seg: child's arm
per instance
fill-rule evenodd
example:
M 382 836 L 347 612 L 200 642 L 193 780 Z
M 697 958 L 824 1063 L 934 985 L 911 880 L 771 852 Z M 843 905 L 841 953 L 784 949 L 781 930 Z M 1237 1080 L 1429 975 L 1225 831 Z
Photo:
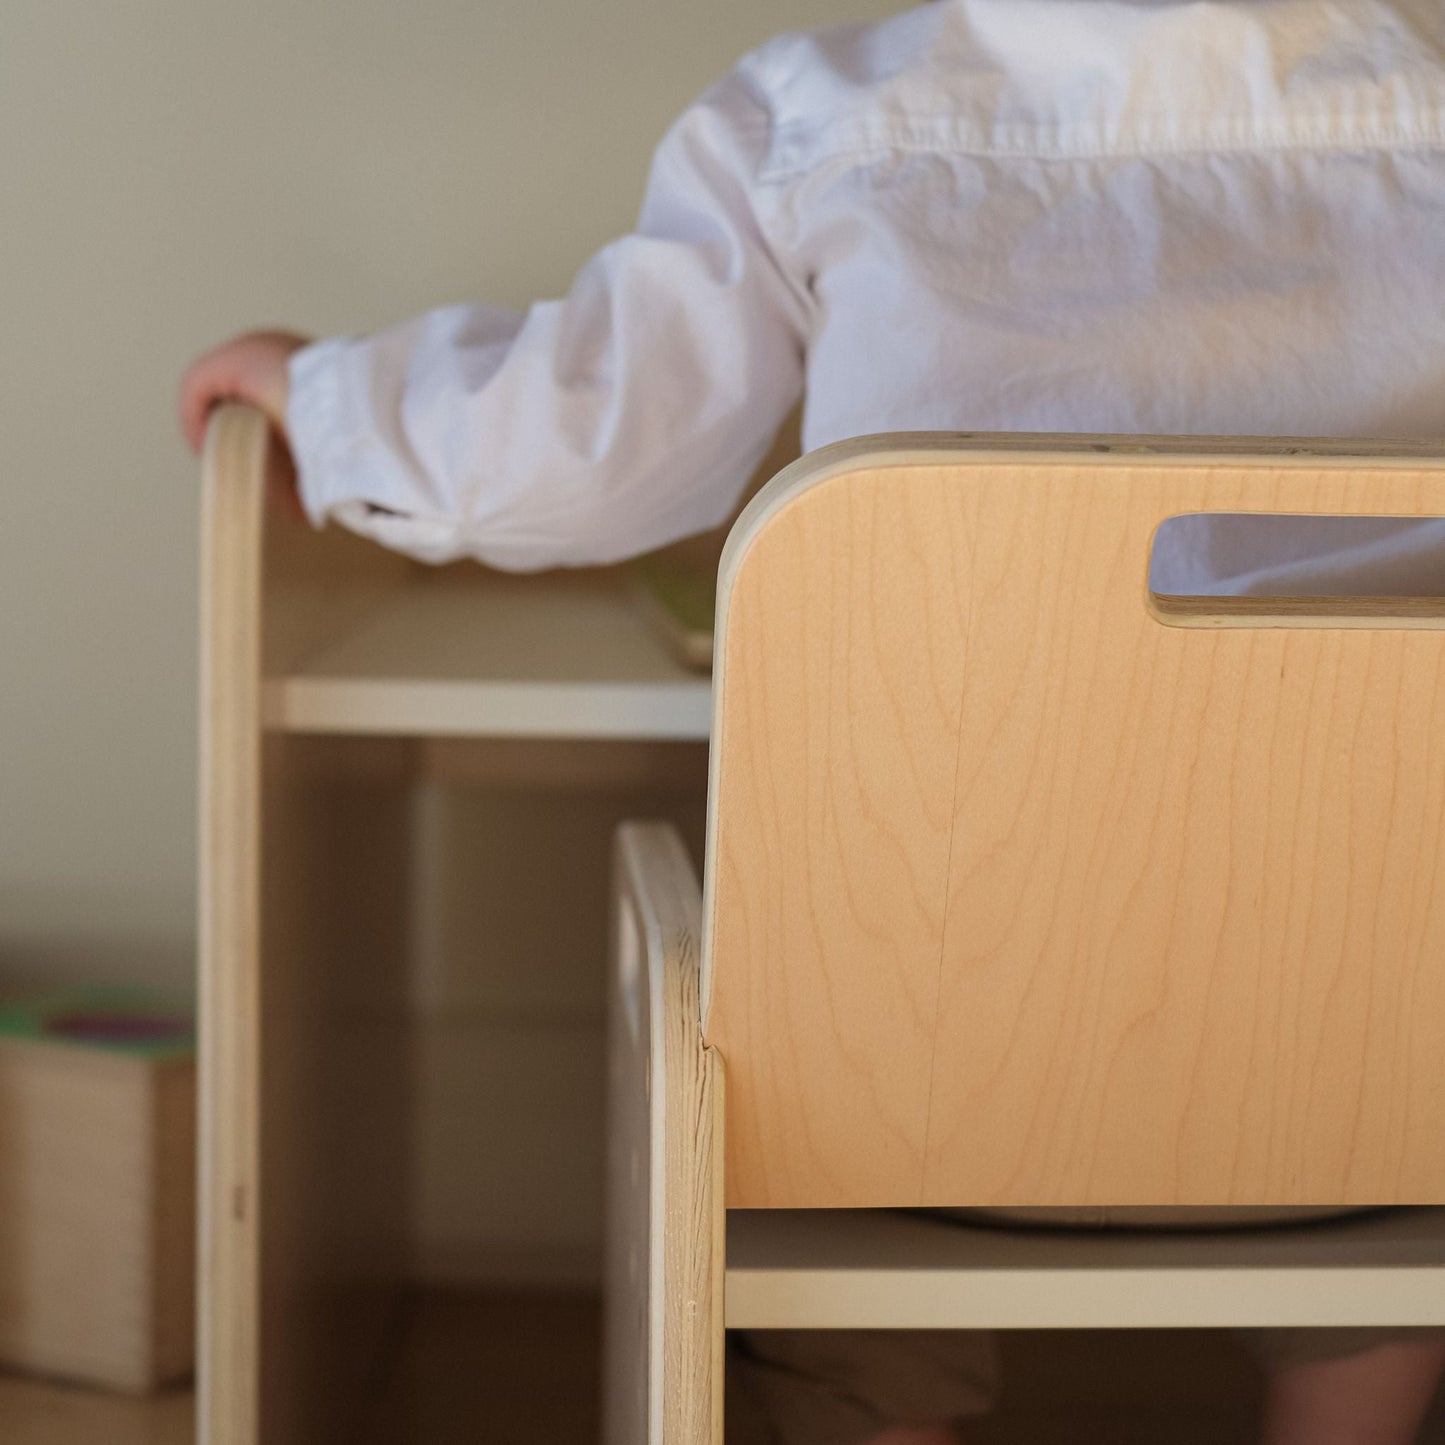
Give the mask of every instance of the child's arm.
M 314 522 L 335 518 L 387 545 L 434 562 L 467 555 L 512 569 L 612 561 L 722 522 L 801 389 L 806 299 L 802 287 L 785 275 L 756 211 L 771 118 L 760 90 L 740 69 L 684 114 L 658 149 L 636 233 L 610 245 L 584 266 L 567 297 L 517 313 L 479 305 L 446 307 L 366 339 L 337 339 L 301 349 L 284 333 L 242 338 L 195 364 L 206 376 L 231 380 L 230 391 L 196 384 L 184 395 L 186 430 L 194 439 L 209 405 L 221 395 L 248 395 L 284 424 L 300 467 L 302 499 Z

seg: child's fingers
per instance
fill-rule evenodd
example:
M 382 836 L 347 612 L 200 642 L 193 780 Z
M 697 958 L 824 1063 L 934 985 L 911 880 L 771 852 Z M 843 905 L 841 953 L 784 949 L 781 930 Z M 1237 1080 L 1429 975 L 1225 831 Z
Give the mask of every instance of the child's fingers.
M 250 402 L 272 416 L 274 430 L 271 441 L 273 453 L 268 469 L 268 501 L 280 514 L 297 521 L 306 521 L 306 514 L 298 493 L 296 469 L 280 427 L 276 426 L 269 397 L 263 384 L 264 378 L 241 343 L 232 343 L 197 359 L 185 372 L 180 385 L 179 404 L 181 427 L 187 443 L 197 454 L 203 449 L 210 411 L 229 399 Z
M 284 333 L 257 333 L 239 337 L 201 356 L 188 367 L 181 381 L 179 404 L 181 428 L 188 445 L 197 453 L 202 449 L 210 411 L 219 403 L 229 400 L 245 401 L 262 409 L 278 429 L 284 431 L 288 357 L 304 343 L 304 339 Z
M 204 365 L 205 357 L 188 367 L 182 379 L 179 395 L 179 411 L 182 433 L 190 449 L 198 455 L 202 448 L 208 415 L 216 399 L 209 387 Z
M 199 454 L 203 446 L 210 413 L 217 405 L 228 400 L 252 400 L 244 371 L 237 366 L 235 357 L 224 350 L 203 355 L 188 368 L 182 380 L 180 396 L 180 417 L 183 434 L 192 451 Z

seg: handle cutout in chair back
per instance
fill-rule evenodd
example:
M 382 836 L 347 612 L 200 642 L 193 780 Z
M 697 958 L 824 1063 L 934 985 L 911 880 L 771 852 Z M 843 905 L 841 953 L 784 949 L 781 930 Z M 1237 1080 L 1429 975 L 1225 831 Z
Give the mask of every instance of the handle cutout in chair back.
M 1188 513 L 1166 518 L 1154 533 L 1149 561 L 1148 602 L 1158 621 L 1175 626 L 1445 627 L 1445 517 L 1425 517 L 1240 513 Z

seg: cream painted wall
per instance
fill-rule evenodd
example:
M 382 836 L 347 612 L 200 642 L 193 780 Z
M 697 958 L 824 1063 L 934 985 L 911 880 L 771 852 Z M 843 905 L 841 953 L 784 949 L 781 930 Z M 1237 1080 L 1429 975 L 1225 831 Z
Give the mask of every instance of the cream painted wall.
M 240 327 L 282 322 L 318 332 L 369 329 L 431 305 L 478 295 L 511 305 L 560 290 L 589 251 L 631 222 L 651 147 L 673 114 L 741 52 L 776 31 L 886 14 L 889 0 L 471 0 L 356 0 L 345 6 L 278 0 L 219 5 L 203 0 L 8 0 L 0 9 L 0 440 L 4 449 L 4 520 L 0 527 L 0 988 L 27 977 L 189 980 L 193 926 L 195 470 L 174 432 L 172 391 L 188 356 Z

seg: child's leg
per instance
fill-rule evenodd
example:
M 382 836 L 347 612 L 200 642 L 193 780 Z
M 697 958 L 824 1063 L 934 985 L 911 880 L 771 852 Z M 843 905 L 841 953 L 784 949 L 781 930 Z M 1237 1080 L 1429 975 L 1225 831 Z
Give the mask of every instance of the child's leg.
M 726 1375 L 727 1445 L 954 1445 L 961 1438 L 948 1423 L 990 1410 L 997 1390 L 997 1355 L 992 1335 L 977 1331 L 839 1331 L 753 1331 L 730 1333 Z
M 1262 1445 L 1411 1445 L 1445 1369 L 1445 1333 L 1437 1330 L 1401 1331 L 1362 1331 L 1301 1330 L 1248 1332 L 1263 1353 L 1268 1384 L 1261 1434 Z

